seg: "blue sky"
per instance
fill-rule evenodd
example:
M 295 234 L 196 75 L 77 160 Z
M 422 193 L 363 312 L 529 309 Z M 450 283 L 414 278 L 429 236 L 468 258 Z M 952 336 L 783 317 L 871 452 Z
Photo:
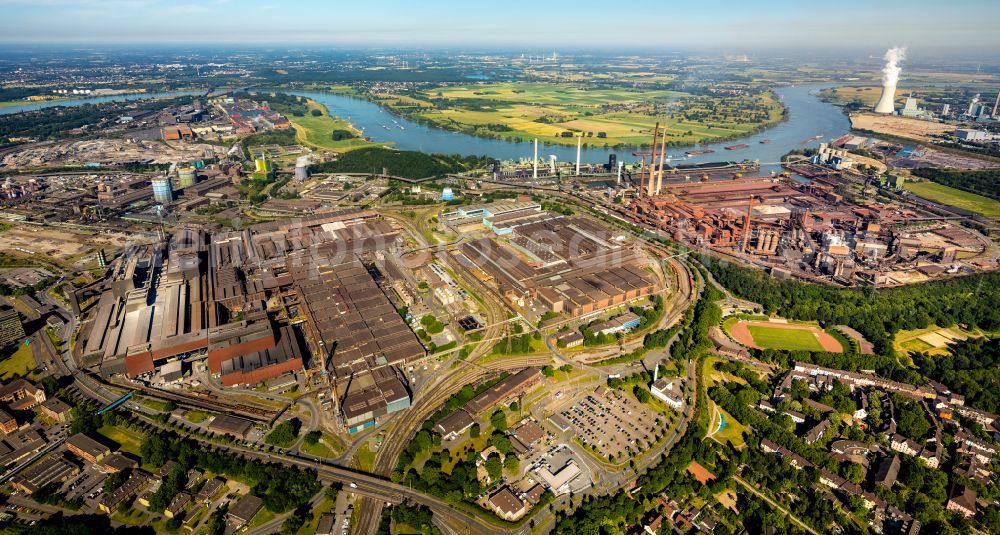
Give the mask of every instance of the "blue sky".
M 882 48 L 894 45 L 943 50 L 997 48 L 1000 43 L 1000 2 L 993 0 L 878 2 L 824 2 L 773 0 L 703 0 L 692 2 L 634 0 L 630 2 L 578 0 L 467 0 L 365 0 L 335 1 L 303 0 L 276 2 L 249 0 L 0 0 L 0 42 L 107 44 L 123 43 L 324 44 L 343 46 L 400 45 L 525 48 L 534 46 L 558 49 L 591 48 L 750 48 L 779 47 L 812 48 Z

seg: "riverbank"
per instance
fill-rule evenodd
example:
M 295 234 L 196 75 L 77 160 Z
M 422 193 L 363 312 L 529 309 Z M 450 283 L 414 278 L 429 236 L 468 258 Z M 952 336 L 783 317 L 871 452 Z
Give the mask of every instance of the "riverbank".
M 649 147 L 655 125 L 659 122 L 670 149 L 731 141 L 755 134 L 773 127 L 787 118 L 787 111 L 773 91 L 766 91 L 752 95 L 722 96 L 695 95 L 676 91 L 592 88 L 574 84 L 503 83 L 499 84 L 477 84 L 435 87 L 410 94 L 363 95 L 365 99 L 413 122 L 477 137 L 513 142 L 530 142 L 536 139 L 550 144 L 576 147 L 578 135 L 583 137 L 583 145 L 591 148 L 624 149 Z
M 61 98 L 57 100 L 50 100 L 34 102 L 22 101 L 6 101 L 4 106 L 0 106 L 0 115 L 12 114 L 59 106 L 72 107 L 90 104 L 99 104 L 108 102 L 157 99 L 202 94 L 203 90 L 188 90 L 183 90 L 156 92 L 130 92 L 111 95 L 71 98 Z
M 387 146 L 392 144 L 371 142 L 363 137 L 363 132 L 342 118 L 332 116 L 326 107 L 312 99 L 307 99 L 309 113 L 300 117 L 288 117 L 296 131 L 296 140 L 301 144 L 317 148 L 341 152 L 375 146 Z M 334 132 L 338 133 L 339 139 L 334 139 Z M 321 115 L 313 115 L 313 110 L 318 111 Z
M 34 104 L 39 104 L 50 103 L 57 105 L 63 101 L 72 100 L 65 97 L 54 97 L 38 100 L 24 100 L 4 101 L 0 102 L 0 108 L 5 108 L 16 107 Z

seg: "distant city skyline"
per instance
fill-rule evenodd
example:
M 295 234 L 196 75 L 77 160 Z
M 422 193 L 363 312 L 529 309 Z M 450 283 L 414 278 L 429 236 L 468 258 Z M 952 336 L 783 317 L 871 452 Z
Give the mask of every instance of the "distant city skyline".
M 487 4 L 440 0 L 413 2 L 397 0 L 346 4 L 306 0 L 279 4 L 257 0 L 218 0 L 165 2 L 158 0 L 1 0 L 0 41 L 6 44 L 244 44 L 427 47 L 478 47 L 578 49 L 646 49 L 659 47 L 751 49 L 792 47 L 808 49 L 881 48 L 904 44 L 913 50 L 980 51 L 996 50 L 1000 43 L 995 21 L 1000 17 L 1000 4 L 986 0 L 944 3 L 921 0 L 889 5 L 880 3 L 834 5 L 783 0 L 763 2 L 726 0 L 707 0 L 696 2 L 634 2 L 627 5 L 587 0 L 542 2 L 515 0 Z

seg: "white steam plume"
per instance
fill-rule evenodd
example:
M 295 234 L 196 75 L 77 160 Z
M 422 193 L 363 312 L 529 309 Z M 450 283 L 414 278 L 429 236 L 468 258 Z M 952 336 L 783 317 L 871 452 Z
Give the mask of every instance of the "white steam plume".
M 883 76 L 883 85 L 890 85 L 895 86 L 898 80 L 901 69 L 899 62 L 906 58 L 906 47 L 893 47 L 886 52 L 884 56 L 886 63 L 882 70 Z

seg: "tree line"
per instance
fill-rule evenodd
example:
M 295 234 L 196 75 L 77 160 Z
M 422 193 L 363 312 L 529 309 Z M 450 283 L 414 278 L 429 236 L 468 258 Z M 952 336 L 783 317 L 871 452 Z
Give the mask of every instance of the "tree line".
M 347 152 L 339 156 L 337 160 L 312 165 L 310 169 L 312 173 L 364 173 L 381 174 L 384 168 L 389 175 L 413 179 L 444 176 L 448 174 L 484 167 L 492 160 L 484 156 L 474 156 L 431 154 L 414 151 L 403 151 L 379 147 L 368 147 Z
M 996 330 L 1000 324 L 1000 272 L 984 273 L 880 290 L 856 288 L 846 289 L 796 281 L 774 279 L 757 270 L 706 255 L 701 261 L 719 283 L 741 298 L 760 303 L 767 314 L 779 314 L 783 317 L 800 320 L 815 320 L 824 326 L 844 324 L 856 329 L 874 344 L 877 354 L 893 355 L 893 336 L 900 330 L 922 329 L 931 325 L 948 326 L 958 324 L 972 328 Z
M 1000 181 L 1000 169 L 961 170 L 957 169 L 917 168 L 912 170 L 913 175 L 928 179 L 937 183 L 997 200 L 1000 200 L 1000 189 L 997 185 Z

